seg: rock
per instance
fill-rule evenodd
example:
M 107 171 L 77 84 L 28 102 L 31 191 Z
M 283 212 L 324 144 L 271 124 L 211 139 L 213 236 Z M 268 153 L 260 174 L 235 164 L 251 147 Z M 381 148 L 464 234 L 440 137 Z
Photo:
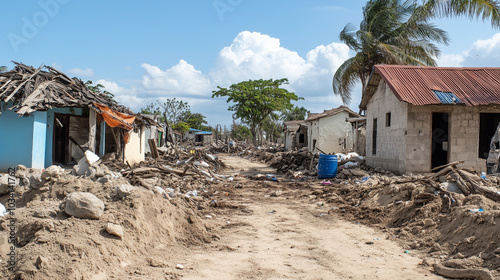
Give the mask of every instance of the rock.
M 431 248 L 430 251 L 431 252 L 437 252 L 442 250 L 442 249 L 439 243 L 434 243 Z
M 27 167 L 21 164 L 20 164 L 16 166 L 15 171 L 15 176 L 18 177 L 25 175 L 27 171 Z
M 15 185 L 18 185 L 18 181 L 19 181 L 17 178 L 9 176 L 10 175 L 5 175 L 0 177 L 0 195 L 3 195 L 9 193 L 10 188 L 9 183 L 10 182 L 11 184 L 15 182 Z
M 349 171 L 352 175 L 362 177 L 366 177 L 370 175 L 364 171 L 360 169 L 356 168 L 357 169 L 350 169 Z
M 32 188 L 36 188 L 40 186 L 42 182 L 42 178 L 41 176 L 42 174 L 42 170 L 40 169 L 32 169 L 29 171 L 31 172 L 25 175 L 28 177 L 30 184 L 30 185 Z
M 38 256 L 35 262 L 35 264 L 36 268 L 40 270 L 40 269 L 47 268 L 49 265 L 49 259 L 45 257 L 41 256 Z
M 35 235 L 36 239 L 37 242 L 42 243 L 46 243 L 50 241 L 51 239 L 51 235 L 47 232 L 43 230 L 39 230 Z
M 444 189 L 450 192 L 461 194 L 464 194 L 462 190 L 459 188 L 455 182 L 445 182 L 440 184 L 440 186 Z
M 41 177 L 43 180 L 47 180 L 50 178 L 58 178 L 62 175 L 64 174 L 64 169 L 59 166 L 55 165 L 52 165 L 45 169 L 41 175 Z
M 436 224 L 432 219 L 425 219 L 423 222 L 424 227 L 428 227 L 432 226 Z
M 280 190 L 278 190 L 273 192 L 269 195 L 272 197 L 278 197 L 278 196 L 282 195 L 283 192 Z
M 165 262 L 161 261 L 155 259 L 150 257 L 150 258 L 147 259 L 148 264 L 152 267 L 166 267 L 168 266 Z
M 51 218 L 51 216 L 55 216 L 57 214 L 55 210 L 43 209 L 38 209 L 33 212 L 33 217 L 42 218 Z
M 107 223 L 105 229 L 109 234 L 114 235 L 120 238 L 122 238 L 124 234 L 124 232 L 122 226 L 115 224 L 111 223 Z
M 191 196 L 193 197 L 189 197 L 193 200 L 199 202 L 203 202 L 204 200 L 205 199 L 201 196 Z
M 98 219 L 103 214 L 104 208 L 104 202 L 92 194 L 87 192 L 74 192 L 65 197 L 65 212 L 69 215 L 80 218 Z
M 411 249 L 415 249 L 421 246 L 420 245 L 418 242 L 419 241 L 415 241 L 410 244 Z
M 123 185 L 118 186 L 116 190 L 116 196 L 120 199 L 124 198 L 128 196 L 134 191 L 134 187 L 126 184 L 121 184 Z M 103 178 L 105 178 L 104 176 Z
M 98 182 L 104 184 L 108 182 L 111 182 L 111 179 L 107 176 L 102 176 L 104 177 L 100 177 L 97 181 Z
M 492 252 L 495 254 L 500 254 L 500 247 L 499 247 Z

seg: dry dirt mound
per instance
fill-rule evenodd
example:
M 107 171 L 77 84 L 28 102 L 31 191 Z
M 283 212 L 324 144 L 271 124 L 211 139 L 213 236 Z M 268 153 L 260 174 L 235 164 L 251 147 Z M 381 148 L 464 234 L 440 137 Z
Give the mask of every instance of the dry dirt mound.
M 15 279 L 178 279 L 174 255 L 186 246 L 209 242 L 218 237 L 215 233 L 217 225 L 201 219 L 196 211 L 201 204 L 182 195 L 170 200 L 163 195 L 136 186 L 130 195 L 122 197 L 116 195 L 116 186 L 127 182 L 122 178 L 116 178 L 111 182 L 101 183 L 71 175 L 64 175 L 59 178 L 50 180 L 31 188 L 18 187 L 16 193 L 17 203 L 15 213 L 17 231 L 16 236 L 18 247 L 15 251 L 17 257 Z M 90 192 L 105 203 L 104 214 L 98 219 L 80 219 L 67 215 L 64 210 L 63 199 L 72 192 Z M 0 237 L 2 241 L 2 259 L 8 252 L 9 217 L 5 216 L 0 222 Z M 122 238 L 110 234 L 104 229 L 108 223 L 120 225 L 124 233 Z M 4 280 L 13 275 L 8 269 L 7 264 L 3 260 L 0 275 Z M 6 205 L 7 196 L 2 196 L 0 201 Z

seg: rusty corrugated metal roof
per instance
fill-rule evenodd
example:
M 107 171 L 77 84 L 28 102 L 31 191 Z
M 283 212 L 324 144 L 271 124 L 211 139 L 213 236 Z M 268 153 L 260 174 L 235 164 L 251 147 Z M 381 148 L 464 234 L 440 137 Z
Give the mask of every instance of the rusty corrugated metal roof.
M 465 68 L 443 67 L 410 66 L 390 65 L 376 65 L 366 88 L 360 107 L 365 110 L 367 103 L 378 87 L 378 79 L 381 77 L 389 86 L 398 99 L 414 105 L 444 104 L 442 96 L 436 95 L 436 92 L 447 93 L 451 93 L 457 97 L 462 103 L 468 106 L 486 105 L 493 104 L 500 104 L 500 68 Z

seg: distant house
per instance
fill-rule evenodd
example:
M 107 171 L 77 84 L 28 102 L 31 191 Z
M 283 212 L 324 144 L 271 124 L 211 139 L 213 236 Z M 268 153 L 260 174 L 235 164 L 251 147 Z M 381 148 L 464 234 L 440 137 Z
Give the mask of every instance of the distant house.
M 284 149 L 288 150 L 295 148 L 299 148 L 307 147 L 308 142 L 307 139 L 307 126 L 304 120 L 294 120 L 290 121 L 284 122 Z
M 2 136 L 0 140 L 0 170 L 5 170 L 20 164 L 34 168 L 44 168 L 54 164 L 60 164 L 64 165 L 74 163 L 83 157 L 84 151 L 89 150 L 101 156 L 109 152 L 117 152 L 121 159 L 132 164 L 144 160 L 145 144 L 144 127 L 151 125 L 151 120 L 134 114 L 126 108 L 117 104 L 104 94 L 97 94 L 90 91 L 81 80 L 69 77 L 51 67 L 46 67 L 37 69 L 16 62 L 16 67 L 11 71 L 0 74 L 0 129 Z
M 193 140 L 195 143 L 203 145 L 212 143 L 213 141 L 213 133 L 209 131 L 204 131 L 197 129 L 190 128 L 189 131 L 184 134 L 184 140 Z
M 500 68 L 453 68 L 376 65 L 366 87 L 360 106 L 361 110 L 366 110 L 366 161 L 368 165 L 398 172 L 429 172 L 433 168 L 455 161 L 464 160 L 466 166 L 481 171 L 486 171 L 486 159 L 490 146 L 490 141 L 500 120 Z
M 189 131 L 185 132 L 184 135 L 183 139 L 186 140 L 192 140 L 194 141 L 196 137 L 195 134 L 199 132 L 202 132 L 202 130 L 191 128 L 190 127 Z
M 195 133 L 195 143 L 203 145 L 210 144 L 213 142 L 213 133 L 209 131 L 201 131 Z
M 309 114 L 305 122 L 308 126 L 308 150 L 312 152 L 323 151 L 321 152 L 332 154 L 350 152 L 354 150 L 354 136 L 355 132 L 352 125 L 348 120 L 350 118 L 359 118 L 361 116 L 345 106 L 341 106 L 330 110 L 326 110 L 322 113 L 317 113 Z
M 155 139 L 157 144 L 157 147 L 161 147 L 165 144 L 165 140 L 164 129 L 161 125 L 150 125 L 152 126 L 147 126 L 145 129 L 145 137 L 146 141 L 148 141 L 150 139 Z M 159 124 L 161 116 L 157 115 L 143 115 L 144 117 L 152 119 L 155 123 Z M 151 149 L 148 142 L 147 142 L 146 142 L 145 151 L 146 153 L 150 153 Z

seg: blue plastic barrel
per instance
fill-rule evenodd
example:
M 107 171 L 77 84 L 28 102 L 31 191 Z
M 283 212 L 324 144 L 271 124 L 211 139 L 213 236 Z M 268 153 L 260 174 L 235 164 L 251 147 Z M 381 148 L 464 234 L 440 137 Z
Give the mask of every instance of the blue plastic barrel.
M 318 172 L 318 178 L 323 179 L 331 178 L 335 178 L 337 174 L 337 164 L 338 160 L 336 155 L 331 155 L 321 154 L 319 155 Z

